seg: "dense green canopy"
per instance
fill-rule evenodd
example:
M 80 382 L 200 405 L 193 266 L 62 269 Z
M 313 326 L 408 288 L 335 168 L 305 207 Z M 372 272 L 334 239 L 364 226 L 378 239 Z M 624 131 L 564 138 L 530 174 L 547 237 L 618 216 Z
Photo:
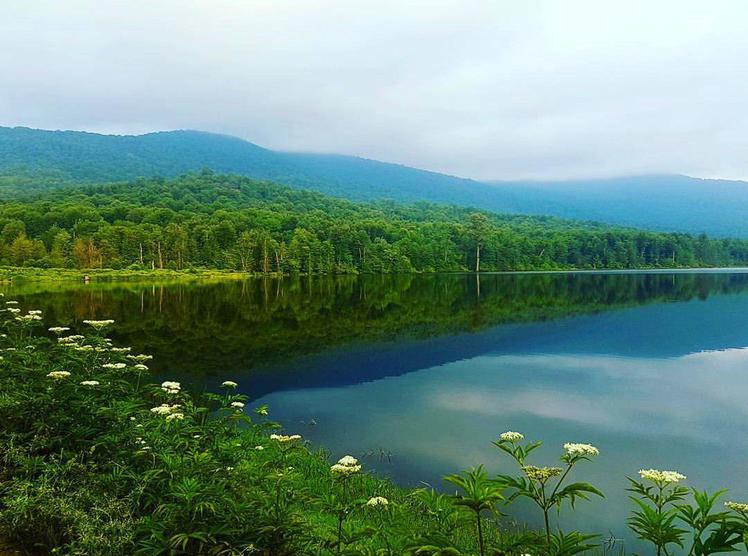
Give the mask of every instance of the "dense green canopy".
M 261 273 L 324 273 L 536 270 L 576 268 L 622 268 L 744 265 L 748 260 L 748 241 L 645 231 L 543 217 L 502 215 L 442 205 L 400 205 L 390 202 L 356 203 L 248 178 L 205 171 L 169 180 L 155 178 L 126 183 L 81 187 L 47 192 L 36 197 L 5 203 L 0 207 L 0 263 L 44 267 L 171 268 L 209 267 Z

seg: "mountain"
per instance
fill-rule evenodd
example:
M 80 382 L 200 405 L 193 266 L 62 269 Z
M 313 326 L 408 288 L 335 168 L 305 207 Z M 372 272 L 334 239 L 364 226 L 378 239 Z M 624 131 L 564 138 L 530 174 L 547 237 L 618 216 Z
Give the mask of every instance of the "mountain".
M 390 199 L 401 202 L 424 201 L 474 207 L 492 211 L 555 216 L 633 226 L 657 230 L 705 233 L 716 236 L 748 237 L 748 182 L 699 179 L 676 175 L 644 176 L 598 180 L 551 182 L 481 182 L 373 160 L 341 155 L 293 153 L 269 150 L 239 138 L 197 131 L 172 131 L 133 136 L 105 135 L 83 132 L 0 127 L 0 188 L 6 198 L 11 194 L 75 182 L 109 182 L 158 175 L 168 177 L 207 167 L 221 173 L 233 173 L 269 180 L 354 200 Z

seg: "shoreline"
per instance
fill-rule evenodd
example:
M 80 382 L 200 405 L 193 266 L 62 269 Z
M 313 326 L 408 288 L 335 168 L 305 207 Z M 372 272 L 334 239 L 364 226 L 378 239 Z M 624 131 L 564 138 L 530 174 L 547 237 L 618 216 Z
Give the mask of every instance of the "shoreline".
M 0 284 L 9 284 L 21 282 L 78 282 L 83 284 L 93 282 L 162 281 L 173 281 L 214 279 L 229 280 L 242 280 L 254 278 L 285 278 L 295 276 L 314 277 L 396 275 L 467 275 L 477 277 L 495 275 L 569 274 L 725 274 L 730 273 L 743 274 L 748 273 L 748 267 L 684 267 L 620 269 L 557 269 L 535 270 L 483 271 L 479 272 L 469 271 L 397 273 L 320 274 L 304 274 L 252 273 L 215 269 L 199 269 L 177 270 L 158 269 L 153 270 L 109 269 L 69 269 L 63 268 L 41 269 L 29 267 L 0 267 Z

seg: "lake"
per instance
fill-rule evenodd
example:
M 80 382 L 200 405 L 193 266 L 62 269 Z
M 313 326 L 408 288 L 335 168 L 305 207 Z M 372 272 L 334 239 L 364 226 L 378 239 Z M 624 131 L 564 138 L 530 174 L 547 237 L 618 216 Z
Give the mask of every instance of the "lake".
M 330 277 L 160 284 L 22 284 L 0 288 L 27 307 L 43 309 L 46 323 L 77 327 L 84 318 L 114 318 L 113 339 L 155 356 L 152 367 L 158 378 L 178 380 L 195 388 L 215 388 L 224 380 L 236 380 L 255 406 L 268 403 L 272 417 L 338 457 L 348 453 L 360 458 L 368 469 L 388 475 L 401 484 L 442 486 L 441 476 L 481 463 L 493 472 L 510 472 L 509 461 L 490 444 L 502 431 L 514 430 L 544 442 L 533 463 L 553 466 L 564 442 L 592 443 L 602 452 L 595 462 L 579 465 L 575 478 L 592 482 L 606 493 L 605 501 L 581 502 L 575 515 L 565 511 L 560 524 L 623 538 L 627 549 L 639 548 L 624 525 L 631 505 L 626 496 L 626 475 L 635 476 L 640 468 L 675 469 L 689 476 L 687 484 L 707 489 L 730 488 L 729 499 L 748 501 L 748 273 L 725 272 L 581 273 Z M 527 506 L 512 506 L 511 518 L 539 523 Z

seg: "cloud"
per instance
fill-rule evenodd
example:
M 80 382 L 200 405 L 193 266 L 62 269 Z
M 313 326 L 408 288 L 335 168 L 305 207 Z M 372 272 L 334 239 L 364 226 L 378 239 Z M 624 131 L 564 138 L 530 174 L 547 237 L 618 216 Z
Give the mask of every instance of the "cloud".
M 193 128 L 234 134 L 272 148 L 353 154 L 477 178 L 564 178 L 660 172 L 739 178 L 748 177 L 744 153 L 748 145 L 748 79 L 743 69 L 748 55 L 748 38 L 743 28 L 748 6 L 743 0 L 643 2 L 545 1 L 430 1 L 258 0 L 67 2 L 5 0 L 0 7 L 0 124 L 135 134 L 160 129 Z

